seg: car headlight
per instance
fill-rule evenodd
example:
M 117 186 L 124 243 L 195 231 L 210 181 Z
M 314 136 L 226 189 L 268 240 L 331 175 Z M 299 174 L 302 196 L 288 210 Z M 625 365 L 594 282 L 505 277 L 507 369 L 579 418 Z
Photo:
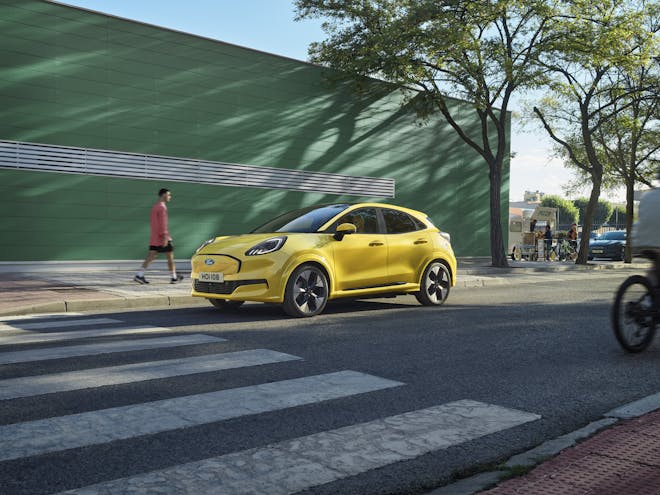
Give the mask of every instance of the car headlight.
M 445 232 L 439 232 L 440 236 L 444 238 L 447 242 L 451 243 L 451 236 L 449 233 Z
M 195 252 L 196 253 L 197 253 L 206 246 L 214 242 L 215 238 L 211 238 L 200 245 Z
M 254 256 L 266 254 L 274 252 L 280 249 L 284 244 L 287 238 L 286 236 L 279 236 L 281 237 L 276 237 L 265 240 L 254 246 L 245 252 L 245 256 Z

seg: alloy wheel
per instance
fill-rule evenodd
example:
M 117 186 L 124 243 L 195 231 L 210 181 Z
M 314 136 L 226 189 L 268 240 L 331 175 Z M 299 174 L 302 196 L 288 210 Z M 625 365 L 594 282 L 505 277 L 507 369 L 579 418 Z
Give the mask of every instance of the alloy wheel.
M 316 315 L 323 311 L 328 299 L 328 284 L 324 272 L 315 266 L 309 265 L 304 265 L 295 271 L 291 277 L 287 286 L 284 308 L 287 313 L 293 316 L 304 317 Z
M 424 305 L 439 305 L 445 302 L 449 294 L 451 283 L 451 276 L 446 266 L 439 262 L 432 262 L 426 269 L 423 276 L 420 292 L 416 294 L 418 301 Z

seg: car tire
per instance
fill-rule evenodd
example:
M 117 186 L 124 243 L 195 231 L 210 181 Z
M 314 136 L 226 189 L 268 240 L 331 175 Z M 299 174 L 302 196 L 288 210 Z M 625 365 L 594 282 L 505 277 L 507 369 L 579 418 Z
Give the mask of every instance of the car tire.
M 208 301 L 215 307 L 219 309 L 229 310 L 236 309 L 243 305 L 244 301 L 237 301 L 221 299 L 209 298 Z
M 419 292 L 415 293 L 415 296 L 421 305 L 428 306 L 435 306 L 442 305 L 446 300 L 449 294 L 451 285 L 451 276 L 447 267 L 439 261 L 434 261 L 427 266 L 422 276 Z
M 625 259 L 625 247 L 623 247 L 622 246 L 621 251 L 616 259 L 618 261 L 624 261 Z
M 283 308 L 288 315 L 295 317 L 311 317 L 320 314 L 324 309 L 327 303 L 329 294 L 329 284 L 325 273 L 321 268 L 316 265 L 310 264 L 303 264 L 294 271 L 287 282 L 285 290 Z

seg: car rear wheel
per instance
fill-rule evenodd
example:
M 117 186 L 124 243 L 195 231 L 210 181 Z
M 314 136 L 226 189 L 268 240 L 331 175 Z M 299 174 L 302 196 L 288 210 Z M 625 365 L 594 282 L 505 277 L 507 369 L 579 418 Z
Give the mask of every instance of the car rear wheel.
M 285 312 L 291 316 L 298 317 L 310 317 L 320 314 L 326 306 L 328 298 L 328 282 L 325 273 L 317 266 L 310 264 L 304 264 L 297 268 L 288 280 L 285 291 L 283 308 Z
M 236 309 L 243 305 L 244 301 L 236 301 L 221 299 L 209 298 L 208 300 L 214 307 L 227 310 Z
M 441 263 L 436 261 L 429 264 L 425 270 L 422 279 L 420 291 L 414 295 L 422 305 L 429 306 L 440 305 L 444 303 L 449 295 L 451 284 L 451 276 L 447 267 Z

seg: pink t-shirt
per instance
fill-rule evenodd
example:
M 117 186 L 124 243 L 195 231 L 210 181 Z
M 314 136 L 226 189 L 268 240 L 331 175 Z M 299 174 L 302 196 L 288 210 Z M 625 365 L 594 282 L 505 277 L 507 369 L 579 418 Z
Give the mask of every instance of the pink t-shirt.
M 168 230 L 168 217 L 166 204 L 162 201 L 157 201 L 151 209 L 150 217 L 151 233 L 149 244 L 151 246 L 164 246 L 164 237 L 166 237 L 168 242 L 172 240 Z

